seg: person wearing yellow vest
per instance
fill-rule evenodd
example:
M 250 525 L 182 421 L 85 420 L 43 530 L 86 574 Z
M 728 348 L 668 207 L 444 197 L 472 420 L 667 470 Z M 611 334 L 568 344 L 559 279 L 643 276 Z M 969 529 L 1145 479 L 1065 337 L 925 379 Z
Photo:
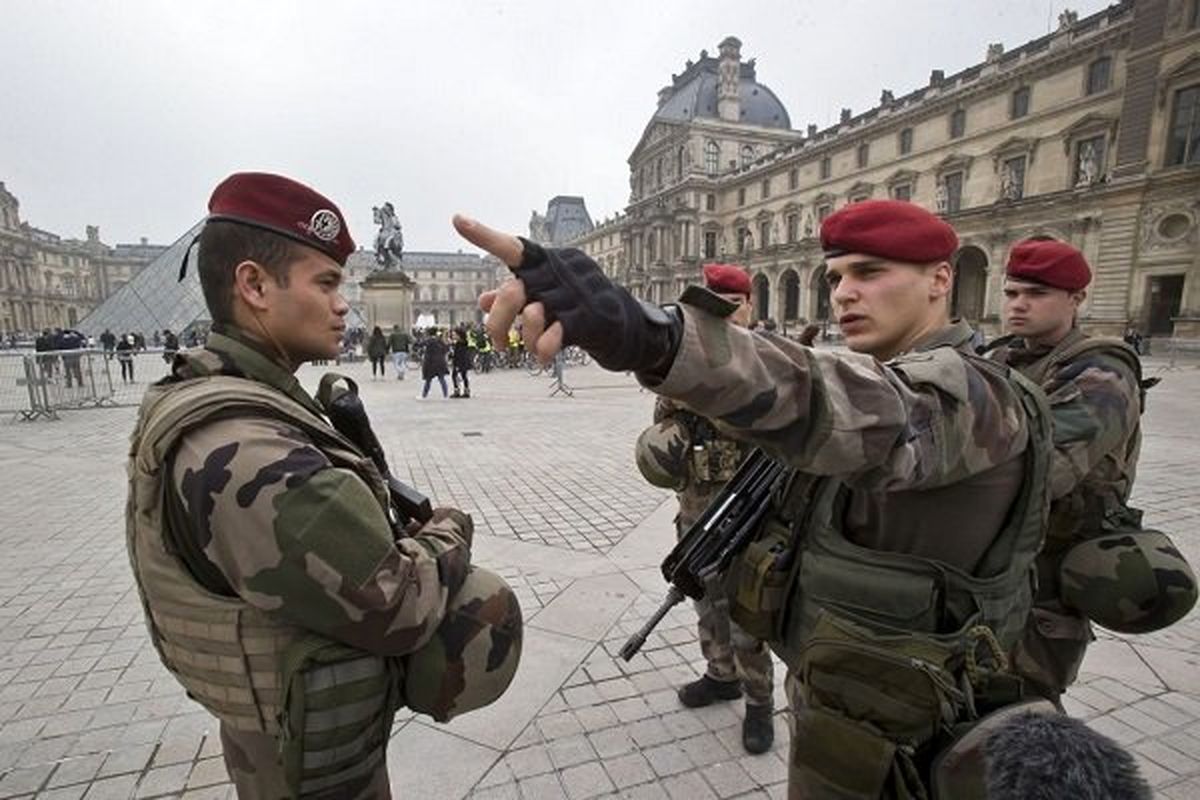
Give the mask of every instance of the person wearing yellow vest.
M 345 258 L 355 249 L 344 218 L 333 202 L 296 181 L 277 175 L 239 172 L 216 186 L 199 240 L 198 273 L 214 328 L 204 348 L 179 354 L 170 375 L 147 390 L 130 446 L 127 545 L 152 640 L 165 666 L 194 699 L 218 717 L 226 766 L 241 798 L 390 798 L 385 753 L 394 712 L 404 704 L 442 720 L 492 700 L 509 684 L 520 652 L 520 608 L 504 582 L 471 564 L 472 519 L 455 508 L 438 508 L 427 522 L 401 526 L 379 467 L 327 421 L 325 401 L 308 395 L 293 373 L 304 361 L 337 357 L 349 307 L 339 292 Z

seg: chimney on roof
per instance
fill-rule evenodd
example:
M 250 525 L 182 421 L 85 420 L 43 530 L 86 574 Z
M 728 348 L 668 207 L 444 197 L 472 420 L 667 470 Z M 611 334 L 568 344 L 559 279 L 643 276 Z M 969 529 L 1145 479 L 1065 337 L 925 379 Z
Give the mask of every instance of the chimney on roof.
M 931 70 L 929 85 L 933 87 L 939 87 L 944 83 L 945 79 L 944 71 L 939 69 Z
M 1004 52 L 1004 45 L 1001 43 L 990 43 L 987 48 L 986 55 L 986 63 L 992 63 L 998 61 L 1002 56 Z
M 144 236 L 140 238 L 140 243 L 143 247 L 148 245 L 148 238 Z
M 840 123 L 844 124 L 849 122 L 851 118 L 851 109 L 847 108 L 842 108 L 840 114 Z
M 881 90 L 880 105 L 887 107 L 891 106 L 895 101 L 894 95 L 892 90 L 886 89 Z
M 813 124 L 807 124 L 806 135 L 808 138 L 812 138 L 816 136 L 817 132 L 817 125 Z
M 728 36 L 719 45 L 720 58 L 718 64 L 718 115 L 720 119 L 732 122 L 738 122 L 741 116 L 739 87 L 740 83 L 740 51 L 741 43 L 736 37 Z

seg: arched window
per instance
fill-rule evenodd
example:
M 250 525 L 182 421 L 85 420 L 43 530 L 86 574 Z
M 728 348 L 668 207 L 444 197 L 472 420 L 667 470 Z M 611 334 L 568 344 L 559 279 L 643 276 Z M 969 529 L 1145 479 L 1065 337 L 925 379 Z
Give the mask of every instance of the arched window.
M 743 145 L 741 148 L 741 165 L 744 167 L 749 165 L 753 161 L 755 156 L 753 147 L 749 145 Z
M 717 176 L 719 169 L 719 146 L 715 141 L 709 140 L 705 145 L 705 167 L 706 173 L 710 176 Z
M 685 162 L 684 147 L 680 146 L 677 150 L 676 155 L 676 178 L 680 180 L 684 177 L 684 163 Z

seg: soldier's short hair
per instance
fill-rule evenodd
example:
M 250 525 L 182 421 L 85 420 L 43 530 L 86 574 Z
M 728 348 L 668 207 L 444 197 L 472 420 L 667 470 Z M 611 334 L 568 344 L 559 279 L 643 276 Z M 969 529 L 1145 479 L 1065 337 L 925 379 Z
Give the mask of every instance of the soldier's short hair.
M 300 256 L 299 245 L 283 236 L 261 228 L 223 220 L 212 220 L 205 225 L 199 237 L 198 272 L 205 300 L 213 322 L 227 323 L 232 321 L 234 274 L 235 267 L 244 261 L 253 261 L 263 266 L 280 286 L 287 286 L 289 265 Z

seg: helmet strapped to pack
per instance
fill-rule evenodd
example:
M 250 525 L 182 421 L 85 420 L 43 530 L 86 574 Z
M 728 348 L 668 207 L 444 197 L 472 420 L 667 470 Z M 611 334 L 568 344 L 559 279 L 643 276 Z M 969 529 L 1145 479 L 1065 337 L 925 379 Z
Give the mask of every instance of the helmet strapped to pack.
M 651 485 L 661 488 L 679 490 L 686 486 L 688 475 L 688 462 L 691 452 L 691 436 L 686 426 L 676 419 L 670 418 L 654 424 L 640 433 L 635 446 L 635 460 L 641 474 Z
M 1197 600 L 1196 578 L 1188 562 L 1165 534 L 1157 530 L 1143 529 L 1138 522 L 1128 528 L 1079 543 L 1066 553 L 1060 568 L 1060 592 L 1063 602 L 1103 627 L 1119 633 L 1148 633 L 1168 627 L 1184 617 L 1194 606 Z

